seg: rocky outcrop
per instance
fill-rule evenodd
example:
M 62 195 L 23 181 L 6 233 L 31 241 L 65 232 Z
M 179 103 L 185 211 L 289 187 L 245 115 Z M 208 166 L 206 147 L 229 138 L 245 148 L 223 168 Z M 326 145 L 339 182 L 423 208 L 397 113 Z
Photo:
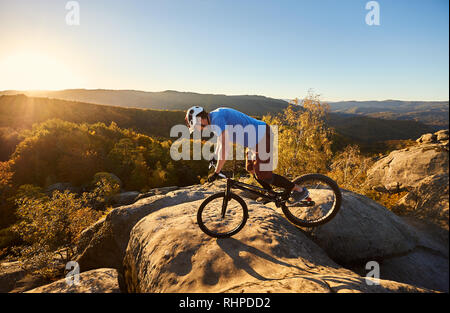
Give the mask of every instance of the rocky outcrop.
M 49 186 L 45 189 L 45 192 L 50 195 L 55 191 L 63 192 L 66 190 L 70 191 L 68 192 L 76 193 L 80 192 L 81 189 L 82 188 L 73 186 L 69 183 L 56 183 Z
M 291 224 L 274 209 L 248 200 L 250 218 L 242 231 L 232 238 L 214 239 L 203 234 L 196 224 L 195 215 L 201 200 L 165 208 L 147 216 L 138 222 L 132 230 L 124 261 L 124 269 L 127 291 L 132 292 L 413 292 L 423 292 L 428 290 L 401 283 L 384 280 L 379 281 L 380 285 L 369 285 L 365 279 L 354 272 L 344 268 L 330 259 L 324 251 L 304 234 Z
M 444 228 L 448 229 L 449 213 L 449 175 L 448 174 L 439 174 L 430 176 L 423 179 L 418 187 L 411 189 L 412 190 L 399 200 L 395 207 L 396 212 L 409 212 L 413 215 L 423 219 L 432 221 Z
M 449 292 L 449 251 L 448 232 L 437 226 L 432 223 L 427 223 L 422 220 L 411 217 L 402 217 L 401 219 L 407 224 L 412 226 L 416 234 L 418 240 L 416 245 L 413 250 L 408 253 L 395 256 L 388 257 L 378 260 L 380 265 L 380 278 L 382 279 L 398 281 L 417 286 L 445 292 Z M 363 276 L 366 272 L 365 267 L 361 264 L 350 268 Z
M 440 143 L 440 144 L 448 147 L 449 134 L 449 130 L 440 130 L 433 134 L 431 133 L 425 134 L 416 140 L 417 143 Z
M 110 201 L 113 206 L 122 206 L 131 204 L 135 202 L 137 197 L 141 194 L 140 193 L 136 191 L 126 191 L 128 192 L 124 192 L 116 194 L 111 197 Z
M 118 269 L 122 291 L 135 292 L 304 292 L 385 292 L 446 290 L 444 284 L 449 281 L 438 273 L 448 271 L 448 255 L 440 254 L 440 260 L 430 256 L 448 250 L 448 243 L 436 242 L 428 238 L 413 225 L 366 197 L 343 190 L 343 203 L 340 211 L 332 221 L 315 229 L 300 229 L 289 223 L 275 206 L 262 204 L 246 198 L 250 213 L 250 217 L 244 229 L 232 238 L 215 240 L 202 233 L 196 222 L 196 212 L 203 199 L 212 194 L 224 190 L 224 180 L 213 184 L 192 186 L 175 190 L 163 195 L 156 195 L 142 199 L 131 205 L 114 209 L 107 217 L 83 232 L 78 249 L 80 253 L 78 259 L 82 271 L 105 267 Z M 365 262 L 372 260 L 380 262 L 381 285 L 367 285 L 365 278 Z M 411 268 L 422 269 L 427 275 L 416 275 L 417 279 L 413 281 L 408 278 Z M 432 270 L 429 264 L 439 264 L 438 270 Z M 356 269 L 362 266 L 362 272 Z
M 440 144 L 422 144 L 410 147 L 400 150 L 396 150 L 392 152 L 387 156 L 379 160 L 371 167 L 367 173 L 367 183 L 373 188 L 378 191 L 385 192 L 397 192 L 405 190 L 409 191 L 421 185 L 424 178 L 435 175 L 448 174 L 449 153 Z
M 448 130 L 444 130 L 431 134 L 426 134 L 420 137 L 417 141 L 418 145 L 399 150 L 393 151 L 387 156 L 376 162 L 367 174 L 368 176 L 367 183 L 374 189 L 381 192 L 388 192 L 393 193 L 403 191 L 408 192 L 397 204 L 393 209 L 398 213 L 412 215 L 435 222 L 448 230 L 449 208 L 449 199 L 448 195 L 449 187 L 449 171 Z
M 139 194 L 136 198 L 135 201 L 142 200 L 140 199 L 146 198 L 157 195 L 162 195 L 175 190 L 179 189 L 179 187 L 175 186 L 170 186 L 168 187 L 164 187 L 156 188 L 152 189 L 147 192 Z
M 84 231 L 80 237 L 77 249 L 79 255 L 77 259 L 82 271 L 98 268 L 115 268 L 120 270 L 126 247 L 128 243 L 130 231 L 141 218 L 162 208 L 169 207 L 178 204 L 202 199 L 213 193 L 218 191 L 216 185 L 210 186 L 194 186 L 170 192 L 164 195 L 157 195 L 142 199 L 130 205 L 119 207 L 114 209 L 105 217 Z
M 316 228 L 302 228 L 312 240 L 325 250 L 326 252 L 333 260 L 342 265 L 350 265 L 358 263 L 364 263 L 373 260 L 381 260 L 392 256 L 405 254 L 413 250 L 417 243 L 418 238 L 414 229 L 393 213 L 374 201 L 366 197 L 346 190 L 342 190 L 343 196 L 342 204 L 339 213 L 329 222 Z M 316 201 L 322 203 L 320 199 Z
M 413 226 L 418 241 L 413 250 L 408 253 L 381 259 L 382 265 L 381 278 L 396 280 L 427 288 L 449 292 L 449 261 L 448 257 L 449 241 L 448 231 L 449 211 L 448 130 L 442 130 L 432 134 L 425 134 L 417 140 L 417 145 L 405 149 L 394 151 L 374 164 L 368 172 L 368 182 L 375 190 L 392 193 L 403 191 L 408 192 L 392 207 L 393 211 L 402 216 L 402 220 Z
M 4 293 L 9 292 L 15 288 L 16 282 L 26 276 L 26 272 L 17 260 L 16 262 L 6 262 L 0 264 L 0 293 Z
M 120 291 L 118 280 L 118 275 L 117 270 L 114 269 L 102 268 L 81 273 L 79 277 L 79 283 L 68 284 L 65 278 L 49 284 L 28 291 L 25 293 L 119 293 Z

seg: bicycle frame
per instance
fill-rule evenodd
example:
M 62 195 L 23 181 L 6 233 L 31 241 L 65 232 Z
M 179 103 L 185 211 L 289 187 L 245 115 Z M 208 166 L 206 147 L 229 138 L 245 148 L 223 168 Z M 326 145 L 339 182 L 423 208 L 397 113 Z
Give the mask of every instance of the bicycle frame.
M 248 191 L 254 194 L 262 197 L 268 200 L 275 203 L 277 207 L 281 206 L 286 201 L 284 192 L 277 192 L 263 188 L 237 181 L 227 177 L 222 174 L 218 175 L 227 179 L 227 183 L 225 193 L 225 195 L 222 207 L 222 217 L 224 217 L 227 204 L 228 204 L 229 196 L 232 188 L 240 189 L 241 190 Z

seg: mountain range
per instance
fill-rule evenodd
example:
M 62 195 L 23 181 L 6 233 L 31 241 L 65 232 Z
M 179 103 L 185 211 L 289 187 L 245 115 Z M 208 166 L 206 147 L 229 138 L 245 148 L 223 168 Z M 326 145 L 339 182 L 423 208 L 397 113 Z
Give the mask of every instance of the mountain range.
M 110 90 L 98 89 L 94 90 L 80 89 L 68 89 L 70 90 L 50 91 L 6 91 L 0 92 L 0 95 L 7 95 L 24 94 L 28 96 L 39 97 L 44 97 L 98 104 L 118 106 L 122 107 L 164 110 L 186 110 L 190 107 L 196 105 L 204 107 L 208 112 L 218 107 L 224 106 L 237 109 L 248 115 L 260 115 L 282 111 L 289 104 L 285 101 L 256 95 L 240 95 L 230 96 L 219 94 L 202 94 L 190 92 L 181 92 L 169 90 L 160 92 L 150 92 L 131 90 Z
M 22 95 L 0 95 L 0 127 L 7 127 L 15 129 L 31 127 L 34 123 L 38 123 L 53 118 L 79 123 L 91 123 L 102 122 L 108 125 L 112 122 L 123 128 L 129 128 L 153 136 L 168 138 L 170 129 L 173 125 L 184 123 L 184 111 L 180 109 L 176 110 L 162 110 L 125 107 L 114 105 L 105 105 L 68 100 L 26 96 Z M 352 114 L 330 113 L 328 122 L 341 135 L 353 141 L 367 143 L 390 140 L 411 139 L 417 139 L 421 134 L 434 131 L 434 127 L 412 120 L 388 120 Z M 284 102 L 279 104 L 278 100 L 267 98 L 265 105 L 259 106 L 256 100 L 251 96 L 236 96 L 236 99 L 250 100 L 236 103 L 232 106 L 252 116 L 260 117 L 265 114 L 279 112 L 288 104 Z M 209 110 L 223 105 L 210 103 Z M 217 96 L 226 100 L 230 103 L 226 96 Z M 196 103 L 202 105 L 208 101 Z M 187 107 L 193 104 L 183 104 Z M 270 109 L 262 109 L 266 106 Z
M 194 105 L 202 106 L 208 111 L 223 106 L 234 108 L 253 116 L 261 116 L 268 113 L 280 112 L 289 105 L 285 99 L 277 99 L 256 95 L 240 95 L 206 94 L 168 90 L 160 92 L 151 92 L 132 90 L 82 89 L 68 89 L 55 91 L 18 91 L 14 90 L 0 91 L 0 95 L 9 95 L 22 94 L 35 97 L 43 97 L 98 104 L 110 105 L 131 108 L 138 108 L 164 110 L 185 110 Z M 390 120 L 408 120 L 420 122 L 431 126 L 434 130 L 448 128 L 449 122 L 449 101 L 414 101 L 386 100 L 384 101 L 351 101 L 329 102 L 331 113 L 345 114 L 338 118 L 341 120 L 345 117 L 360 116 Z
M 434 126 L 437 128 L 448 128 L 449 122 L 449 101 L 411 101 L 389 100 L 383 101 L 351 101 L 333 102 L 329 103 L 331 112 L 358 115 L 393 120 L 412 120 L 419 121 L 428 125 Z

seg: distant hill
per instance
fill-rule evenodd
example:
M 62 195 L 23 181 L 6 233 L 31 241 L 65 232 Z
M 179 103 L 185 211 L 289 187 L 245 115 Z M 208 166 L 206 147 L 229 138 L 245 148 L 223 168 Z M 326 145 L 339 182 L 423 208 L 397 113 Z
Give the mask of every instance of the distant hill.
M 267 113 L 279 112 L 289 105 L 286 101 L 254 95 L 241 95 L 231 96 L 216 94 L 203 94 L 188 92 L 168 91 L 158 92 L 149 92 L 130 90 L 103 90 L 69 89 L 71 90 L 51 91 L 4 91 L 0 93 L 5 95 L 24 94 L 29 96 L 44 97 L 67 100 L 125 107 L 165 110 L 186 110 L 190 107 L 196 105 L 202 106 L 209 111 L 216 109 L 218 107 L 224 106 L 237 109 L 249 115 L 263 115 Z
M 55 118 L 77 123 L 91 123 L 102 122 L 108 125 L 114 121 L 120 128 L 130 128 L 148 135 L 169 138 L 170 128 L 174 125 L 184 123 L 185 111 L 128 108 L 56 99 L 33 97 L 22 95 L 15 95 L 7 96 L 0 96 L 0 127 L 21 128 L 29 128 L 34 123 L 42 122 L 48 119 Z M 386 120 L 356 115 L 340 114 L 329 114 L 329 124 L 336 129 L 338 133 L 355 141 L 367 143 L 378 141 L 405 139 L 417 139 L 421 134 L 433 131 L 432 127 L 415 121 L 408 121 Z M 256 116 L 258 114 L 250 114 Z
M 265 114 L 279 112 L 288 106 L 288 101 L 284 99 L 277 99 L 255 95 L 237 95 L 231 96 L 220 94 L 202 94 L 190 92 L 182 92 L 170 90 L 159 92 L 149 92 L 133 90 L 115 90 L 97 89 L 93 90 L 81 89 L 69 89 L 56 91 L 0 91 L 0 95 L 8 95 L 23 94 L 35 97 L 42 97 L 116 106 L 132 108 L 139 108 L 163 110 L 185 110 L 194 105 L 199 105 L 210 111 L 222 106 L 234 108 L 253 116 L 261 116 Z M 434 130 L 449 127 L 449 101 L 412 101 L 386 100 L 384 101 L 345 101 L 329 103 L 331 112 L 336 113 L 360 115 L 388 120 L 412 120 L 433 126 Z
M 351 139 L 354 141 L 364 143 L 371 143 L 379 141 L 412 139 L 416 139 L 425 133 L 429 133 L 434 131 L 434 127 L 418 122 L 411 120 L 388 120 L 364 116 L 349 114 L 339 114 L 329 114 L 329 122 L 330 126 L 334 127 L 339 134 Z
M 54 118 L 77 123 L 92 123 L 101 122 L 107 125 L 114 121 L 120 128 L 129 128 L 148 135 L 169 138 L 170 128 L 176 124 L 184 123 L 184 112 L 180 111 L 156 110 L 125 108 L 114 106 L 101 105 L 72 101 L 34 97 L 30 97 L 23 95 L 15 95 L 13 96 L 0 96 L 0 127 L 9 127 L 14 129 L 25 128 L 29 128 L 35 123 L 39 123 Z
M 421 122 L 435 127 L 435 129 L 448 128 L 449 122 L 449 101 L 410 101 L 386 100 L 384 101 L 346 101 L 329 103 L 330 105 L 331 112 L 340 113 L 362 115 L 370 117 L 394 120 L 412 120 Z

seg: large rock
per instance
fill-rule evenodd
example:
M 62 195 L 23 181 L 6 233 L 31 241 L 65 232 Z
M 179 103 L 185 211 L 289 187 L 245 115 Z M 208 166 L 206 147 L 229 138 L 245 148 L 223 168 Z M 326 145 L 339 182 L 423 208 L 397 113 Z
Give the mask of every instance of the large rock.
M 135 191 L 129 191 L 127 192 L 119 193 L 114 195 L 111 197 L 111 201 L 114 206 L 121 206 L 128 205 L 134 203 L 136 199 L 139 195 L 139 192 Z
M 449 292 L 449 243 L 448 232 L 437 226 L 432 223 L 427 223 L 422 220 L 411 217 L 401 217 L 405 222 L 413 226 L 417 233 L 418 239 L 417 245 L 410 253 L 380 260 L 380 277 L 384 279 L 397 281 L 421 287 L 445 292 Z M 365 271 L 363 266 L 354 268 L 353 269 L 360 274 L 364 275 Z
M 395 255 L 400 255 L 405 254 L 415 248 L 417 241 L 417 235 L 413 228 L 406 223 L 399 217 L 384 207 L 372 200 L 366 197 L 346 190 L 342 190 L 343 198 L 340 210 L 336 216 L 329 222 L 318 227 L 303 229 L 319 246 L 323 248 L 332 259 L 342 265 L 348 265 L 375 260 L 380 260 Z M 327 194 L 325 190 L 316 190 L 311 192 L 315 201 L 327 203 L 320 198 L 326 199 Z
M 449 131 L 448 129 L 446 130 L 441 130 L 435 133 L 436 137 L 436 140 L 439 141 L 445 141 L 449 140 Z
M 68 284 L 65 278 L 44 286 L 39 287 L 28 291 L 25 293 L 119 293 L 120 291 L 118 280 L 118 275 L 117 270 L 113 269 L 104 268 L 88 271 L 80 274 L 78 284 Z
M 416 142 L 421 143 L 431 143 L 436 142 L 437 138 L 436 134 L 428 133 L 421 136 L 421 137 L 416 140 Z
M 153 188 L 147 192 L 141 194 L 136 197 L 135 201 L 137 201 L 146 198 L 156 195 L 162 195 L 175 190 L 179 189 L 179 187 L 175 186 L 170 186 L 168 187 Z
M 395 192 L 403 190 L 410 190 L 420 185 L 422 180 L 429 176 L 443 174 L 448 174 L 449 152 L 436 144 L 429 144 L 427 145 L 420 145 L 393 151 L 387 156 L 379 160 L 371 167 L 367 173 L 367 183 L 375 189 L 379 191 L 386 191 Z
M 394 208 L 396 212 L 402 215 L 409 215 L 419 217 L 425 220 L 431 221 L 448 230 L 449 228 L 449 176 L 447 172 L 446 174 L 439 174 L 430 176 L 423 179 L 418 186 L 414 188 L 402 198 L 397 203 Z
M 45 189 L 45 192 L 50 195 L 55 191 L 63 192 L 66 190 L 70 191 L 68 192 L 76 193 L 80 192 L 81 189 L 79 187 L 75 187 L 73 186 L 69 183 L 63 183 L 59 182 L 61 183 L 56 183 L 49 186 Z
M 387 259 L 382 261 L 380 265 L 380 278 L 398 281 L 421 287 L 427 288 L 449 293 L 449 259 L 437 254 L 431 253 L 426 249 L 418 248 L 406 255 Z
M 119 189 L 122 188 L 123 184 L 119 177 L 118 177 L 113 173 L 103 172 L 99 172 L 95 174 L 93 179 L 92 184 L 94 186 L 103 179 L 105 179 L 108 183 L 117 185 Z
M 449 199 L 448 195 L 449 189 L 449 169 L 448 130 L 442 130 L 432 134 L 426 134 L 420 137 L 417 141 L 419 145 L 400 150 L 394 151 L 374 164 L 367 174 L 367 182 L 373 189 L 383 192 L 389 192 L 393 193 L 403 191 L 409 192 L 401 198 L 392 208 L 397 214 L 404 215 L 412 215 L 435 223 L 448 230 L 449 208 Z
M 131 205 L 119 207 L 114 209 L 105 217 L 87 229 L 83 231 L 80 237 L 77 249 L 79 255 L 77 259 L 82 271 L 98 268 L 115 268 L 121 271 L 124 254 L 128 243 L 130 231 L 139 220 L 147 215 L 160 209 L 178 204 L 202 199 L 224 188 L 224 182 L 217 182 L 219 183 L 200 186 L 193 186 L 170 192 L 164 195 L 158 195 L 142 199 Z
M 0 293 L 4 293 L 9 292 L 14 289 L 17 281 L 25 277 L 26 273 L 25 269 L 21 265 L 19 261 L 14 262 L 6 262 L 0 264 Z
M 421 287 L 447 292 L 449 283 L 448 276 L 449 271 L 448 248 L 448 232 L 434 225 L 413 218 L 399 217 L 379 204 L 366 197 L 347 191 L 343 190 L 343 201 L 339 213 L 327 224 L 311 229 L 303 228 L 313 241 L 323 248 L 328 255 L 336 262 L 355 270 L 363 276 L 366 271 L 365 266 L 368 261 L 377 260 L 380 264 L 381 278 L 402 282 Z M 314 199 L 320 201 L 319 195 L 313 192 Z
M 330 259 L 323 250 L 283 217 L 276 210 L 249 200 L 248 203 L 250 216 L 245 227 L 232 238 L 220 239 L 211 238 L 202 232 L 196 223 L 196 213 L 201 201 L 196 201 L 164 208 L 141 219 L 132 230 L 124 261 L 125 284 L 128 292 L 391 292 L 423 292 L 427 290 L 396 282 L 381 280 L 379 285 L 369 285 L 364 278 L 349 270 L 343 268 Z

